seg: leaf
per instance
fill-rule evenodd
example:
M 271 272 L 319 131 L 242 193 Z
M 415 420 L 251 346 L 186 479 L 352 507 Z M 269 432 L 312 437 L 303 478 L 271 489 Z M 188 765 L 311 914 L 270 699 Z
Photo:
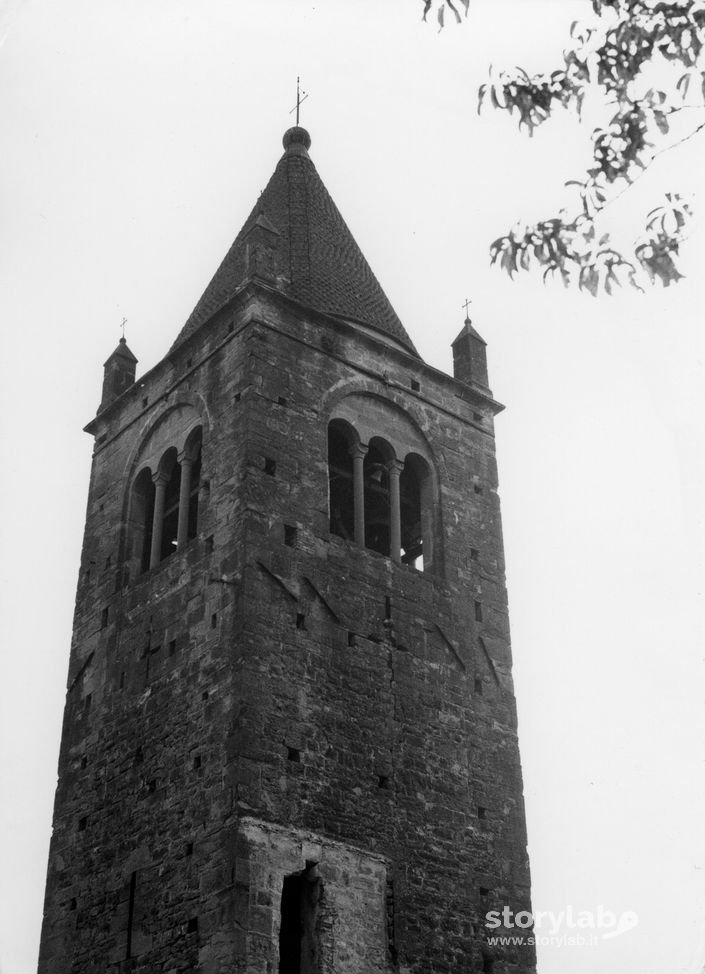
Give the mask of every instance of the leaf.
M 692 79 L 692 72 L 685 72 L 679 79 L 676 85 L 676 88 L 682 99 L 686 99 L 689 86 Z
M 446 0 L 447 5 L 452 11 L 455 16 L 457 22 L 459 25 L 462 21 L 460 15 L 454 6 L 452 0 Z
M 581 268 L 578 281 L 579 290 L 586 290 L 594 296 L 596 296 L 599 279 L 597 272 L 593 264 L 587 264 Z
M 592 267 L 587 267 L 588 273 L 586 277 L 585 287 L 593 297 L 596 297 L 599 283 L 599 277 L 596 270 Z
M 509 238 L 501 237 L 495 240 L 490 246 L 490 251 L 491 265 L 495 264 L 503 251 L 504 247 L 504 241 Z
M 437 17 L 439 25 L 439 29 L 443 28 L 444 24 L 445 6 L 440 6 L 438 10 Z
M 663 112 L 657 111 L 654 114 L 654 118 L 656 122 L 657 126 L 662 134 L 667 134 L 669 130 L 669 125 L 667 117 Z
M 611 265 L 608 275 L 607 281 L 611 281 L 619 287 L 621 288 L 622 284 L 618 276 Z M 624 262 L 620 260 L 620 264 Z
M 517 270 L 516 255 L 516 246 L 513 244 L 511 250 L 505 250 L 502 255 L 501 264 L 502 269 L 506 271 L 512 279 Z

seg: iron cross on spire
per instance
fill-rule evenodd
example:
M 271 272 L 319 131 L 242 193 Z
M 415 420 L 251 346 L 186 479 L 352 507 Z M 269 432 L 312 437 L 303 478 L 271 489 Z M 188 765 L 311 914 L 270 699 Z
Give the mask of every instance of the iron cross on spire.
M 465 310 L 466 318 L 467 320 L 469 317 L 469 307 L 471 303 L 471 299 L 466 299 L 463 306 L 464 310 Z
M 296 126 L 299 126 L 300 110 L 301 103 L 308 97 L 308 92 L 302 92 L 300 88 L 300 79 L 297 75 L 297 99 L 295 107 L 291 110 L 289 114 L 296 112 Z
M 123 317 L 120 327 L 122 331 L 122 338 L 124 341 L 125 337 L 125 326 L 127 322 L 127 318 Z

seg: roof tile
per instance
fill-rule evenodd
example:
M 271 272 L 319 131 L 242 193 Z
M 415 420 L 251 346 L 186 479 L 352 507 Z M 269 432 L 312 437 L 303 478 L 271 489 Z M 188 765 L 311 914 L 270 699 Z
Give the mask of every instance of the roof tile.
M 415 348 L 324 185 L 307 152 L 310 139 L 306 130 L 297 127 L 288 131 L 284 138 L 285 151 L 264 191 L 176 340 L 175 346 L 185 340 L 226 303 L 249 277 L 262 275 L 284 293 L 310 308 L 359 322 L 392 338 L 408 351 L 417 356 Z

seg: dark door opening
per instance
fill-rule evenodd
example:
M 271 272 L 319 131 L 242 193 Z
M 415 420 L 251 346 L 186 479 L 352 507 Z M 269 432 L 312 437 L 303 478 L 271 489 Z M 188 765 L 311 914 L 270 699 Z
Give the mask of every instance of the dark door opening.
M 316 865 L 312 865 L 302 872 L 285 877 L 283 885 L 281 903 L 281 919 L 279 941 L 279 974 L 319 974 L 319 948 L 317 924 L 319 903 L 322 889 L 322 885 L 317 875 Z

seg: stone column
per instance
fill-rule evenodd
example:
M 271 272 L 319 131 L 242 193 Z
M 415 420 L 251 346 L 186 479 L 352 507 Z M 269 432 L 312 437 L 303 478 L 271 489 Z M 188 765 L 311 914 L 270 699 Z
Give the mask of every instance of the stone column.
M 166 487 L 170 476 L 161 470 L 154 476 L 153 480 L 155 484 L 155 495 L 151 545 L 149 567 L 150 569 L 158 565 L 161 559 L 161 550 Z
M 396 460 L 391 460 L 387 465 L 389 480 L 390 510 L 390 558 L 397 564 L 401 564 L 401 519 L 400 496 L 400 476 L 404 464 Z
M 364 460 L 368 448 L 359 444 L 352 447 L 350 451 L 353 458 L 354 513 L 354 539 L 357 544 L 364 547 L 365 541 L 364 483 Z
M 192 478 L 193 457 L 183 453 L 179 459 L 181 471 L 177 533 L 177 550 L 182 548 L 188 539 L 188 530 L 190 497 Z

